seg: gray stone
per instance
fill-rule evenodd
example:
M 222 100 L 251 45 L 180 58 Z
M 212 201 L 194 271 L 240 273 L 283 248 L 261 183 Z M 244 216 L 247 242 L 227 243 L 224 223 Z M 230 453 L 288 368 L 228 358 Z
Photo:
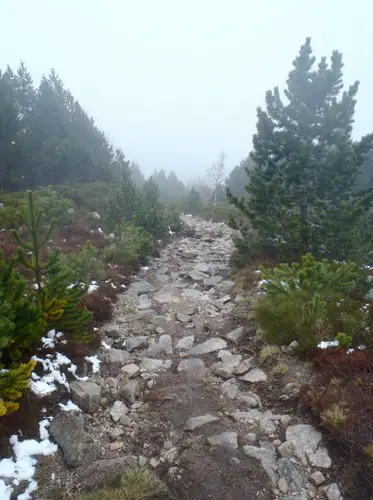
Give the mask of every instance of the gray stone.
M 141 361 L 141 370 L 144 371 L 154 372 L 163 371 L 171 368 L 172 364 L 172 360 L 164 360 L 148 358 L 143 358 Z
M 276 429 L 276 427 L 272 420 L 267 417 L 263 416 L 263 417 L 260 421 L 260 426 L 259 424 L 260 431 L 267 435 L 269 435 L 275 433 Z
M 286 458 L 282 458 L 278 460 L 278 473 L 280 477 L 285 479 L 290 486 L 293 492 L 301 491 L 302 487 L 303 480 L 302 475 L 299 471 L 296 466 L 292 464 L 290 460 Z
M 168 282 L 169 278 L 166 274 L 159 273 L 155 275 L 155 278 L 162 283 L 164 283 Z
M 115 349 L 113 348 L 105 351 L 104 356 L 104 362 L 108 363 L 109 364 L 116 364 L 122 366 L 127 362 L 130 357 L 130 355 L 127 351 L 119 349 Z
M 235 380 L 233 378 L 233 381 L 229 380 L 225 382 L 222 384 L 220 389 L 223 395 L 224 396 L 228 398 L 233 400 L 237 397 L 239 389 L 237 384 Z
M 140 395 L 140 387 L 139 382 L 135 380 L 131 380 L 125 384 L 120 388 L 120 393 L 121 397 L 125 399 L 127 401 L 132 404 L 136 401 Z
M 188 431 L 192 431 L 197 429 L 209 423 L 218 421 L 219 417 L 211 415 L 212 414 L 207 414 L 203 415 L 194 417 L 189 417 L 185 425 L 185 430 Z
M 139 310 L 147 310 L 151 309 L 152 302 L 150 298 L 146 295 L 140 295 L 139 300 L 138 306 L 137 306 Z
M 82 414 L 79 412 L 61 412 L 54 417 L 49 428 L 49 432 L 57 444 L 61 447 L 66 464 L 70 467 L 77 467 L 82 463 L 84 456 L 85 448 L 87 444 L 87 436 L 84 429 L 84 420 Z
M 127 365 L 126 365 L 121 368 L 121 371 L 126 374 L 131 378 L 136 376 L 140 371 L 140 369 L 136 364 L 132 363 Z
M 128 409 L 126 405 L 121 401 L 116 401 L 113 405 L 110 411 L 111 418 L 112 418 L 114 422 L 118 422 L 121 418 L 123 416 L 127 414 L 128 413 Z
M 121 331 L 116 327 L 109 327 L 105 329 L 105 334 L 109 337 L 115 339 L 119 338 L 121 335 Z
M 232 377 L 234 366 L 230 364 L 228 364 L 221 362 L 215 362 L 210 368 L 211 370 L 215 375 L 224 379 L 228 379 Z
M 279 445 L 278 447 L 278 451 L 281 456 L 282 457 L 287 458 L 291 458 L 293 455 L 294 454 L 293 445 L 287 441 L 286 441 Z
M 289 489 L 288 485 L 285 479 L 284 478 L 280 478 L 278 482 L 278 489 L 279 489 L 281 493 L 285 494 L 288 493 Z
M 306 424 L 299 424 L 297 425 L 289 426 L 286 431 L 286 439 L 292 446 L 295 454 L 301 461 L 303 465 L 307 465 L 309 463 L 318 468 L 331 468 L 331 460 L 326 449 L 320 446 L 322 438 L 321 434 L 314 426 Z
M 204 262 L 201 262 L 196 265 L 195 270 L 206 274 L 209 274 L 209 264 L 208 264 Z
M 197 282 L 202 282 L 209 278 L 210 277 L 206 274 L 199 271 L 193 270 L 188 275 L 188 276 L 192 281 Z
M 321 471 L 316 471 L 310 475 L 309 478 L 312 484 L 313 484 L 318 487 L 319 486 L 325 482 L 325 477 L 322 473 Z
M 141 280 L 141 281 L 132 282 L 128 289 L 128 293 L 132 293 L 138 295 L 140 295 L 155 292 L 156 288 L 145 280 Z
M 263 417 L 263 413 L 256 409 L 252 409 L 248 411 L 236 411 L 232 413 L 232 417 L 237 421 L 248 422 L 246 421 L 251 421 L 251 420 L 259 422 L 261 421 Z
M 276 454 L 274 446 L 262 447 L 255 447 L 251 445 L 243 445 L 243 451 L 246 455 L 256 459 L 260 461 L 263 468 L 269 477 L 274 487 L 277 483 L 277 479 L 275 471 L 277 466 L 276 461 Z
M 186 372 L 200 375 L 201 374 L 205 371 L 205 366 L 204 361 L 198 358 L 187 358 L 189 359 L 185 359 L 180 362 L 177 368 L 178 373 L 182 372 Z
M 242 375 L 249 371 L 252 368 L 256 366 L 256 362 L 255 357 L 251 357 L 242 361 L 236 369 L 235 367 L 234 374 L 238 376 Z
M 182 293 L 182 295 L 186 298 L 190 298 L 198 300 L 203 300 L 204 295 L 201 291 L 194 288 L 185 288 Z
M 244 327 L 239 327 L 234 330 L 224 335 L 224 338 L 237 345 L 238 345 L 245 334 L 245 330 Z
M 166 290 L 162 289 L 162 290 L 158 292 L 153 296 L 153 300 L 160 304 L 175 304 L 179 302 L 180 301 L 180 297 L 175 290 Z
M 243 394 L 238 397 L 238 399 L 239 403 L 243 406 L 245 406 L 251 408 L 255 408 L 259 406 L 260 407 L 261 406 L 260 401 L 260 397 L 255 394 L 245 395 L 247 394 Z
M 233 432 L 223 432 L 222 434 L 216 435 L 211 436 L 207 438 L 208 443 L 212 446 L 220 446 L 227 449 L 232 449 L 234 450 L 238 448 L 237 437 L 237 433 Z
M 331 483 L 331 484 L 325 487 L 324 490 L 325 493 L 328 500 L 341 500 L 342 498 L 338 485 L 335 483 Z
M 217 285 L 222 282 L 223 278 L 220 276 L 212 276 L 206 280 L 205 284 L 207 288 L 211 288 L 216 286 Z
M 88 381 L 84 381 L 74 380 L 70 385 L 71 395 L 72 401 L 76 404 L 85 412 L 89 413 L 93 413 L 100 407 L 101 387 L 93 382 Z
M 227 347 L 226 343 L 223 339 L 219 338 L 211 338 L 201 344 L 199 344 L 191 348 L 189 352 L 190 355 L 199 355 L 206 354 L 218 351 Z
M 125 344 L 126 348 L 129 352 L 133 352 L 137 349 L 142 349 L 147 347 L 148 345 L 148 337 L 146 336 L 132 336 L 134 337 L 129 337 L 125 340 Z
M 255 383 L 260 382 L 264 382 L 267 380 L 267 376 L 263 370 L 257 367 L 254 367 L 248 372 L 242 376 L 239 377 L 239 380 L 246 382 Z
M 230 351 L 226 350 L 222 350 L 218 352 L 218 356 L 224 364 L 230 365 L 234 368 L 238 367 L 240 364 L 242 359 L 242 355 L 238 354 L 232 354 Z
M 191 321 L 191 319 L 189 315 L 179 312 L 177 312 L 176 315 L 176 319 L 182 323 L 187 323 Z
M 231 293 L 236 284 L 234 281 L 230 280 L 227 280 L 222 282 L 215 286 L 221 291 L 221 292 L 227 294 Z
M 245 444 L 252 444 L 256 442 L 257 438 L 256 434 L 254 433 L 248 433 L 244 436 L 244 440 Z
M 187 336 L 181 339 L 176 343 L 175 348 L 181 350 L 190 350 L 192 347 L 194 343 L 195 337 L 194 335 L 190 335 L 192 336 Z
M 126 468 L 134 468 L 137 464 L 136 458 L 132 456 L 122 456 L 114 459 L 105 459 L 96 461 L 86 467 L 82 467 L 79 471 L 79 483 L 84 491 L 87 490 L 93 491 L 112 483 L 121 475 Z
M 167 355 L 172 355 L 173 351 L 172 346 L 172 337 L 168 334 L 164 334 L 159 337 L 158 341 L 151 339 L 149 342 L 149 346 L 145 353 L 145 357 L 156 357 L 163 353 Z

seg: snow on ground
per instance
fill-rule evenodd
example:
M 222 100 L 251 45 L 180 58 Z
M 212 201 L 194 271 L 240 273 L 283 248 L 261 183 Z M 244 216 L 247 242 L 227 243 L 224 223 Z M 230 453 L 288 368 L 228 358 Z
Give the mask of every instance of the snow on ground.
M 37 462 L 36 455 L 50 455 L 56 452 L 58 448 L 49 438 L 48 428 L 53 417 L 44 417 L 39 423 L 39 432 L 40 440 L 32 439 L 24 439 L 20 441 L 18 435 L 13 435 L 9 438 L 12 449 L 12 457 L 0 459 L 0 500 L 10 500 L 15 488 L 22 484 L 23 493 L 18 494 L 17 500 L 31 500 L 33 492 L 37 491 L 38 485 L 34 478 Z M 40 376 L 35 373 L 32 374 L 31 389 L 34 393 L 40 396 L 45 396 L 56 390 L 59 384 L 70 391 L 69 383 L 65 374 L 60 370 L 64 366 L 75 378 L 86 381 L 89 377 L 78 377 L 77 372 L 77 366 L 66 356 L 58 352 L 54 352 L 43 357 L 33 356 L 32 358 L 42 366 L 44 373 Z M 65 343 L 62 333 L 52 330 L 42 339 L 44 348 L 56 348 L 57 343 Z M 100 365 L 100 361 L 97 356 L 87 356 L 85 359 L 92 364 L 92 373 L 98 373 Z M 62 411 L 80 411 L 79 407 L 70 400 L 66 403 L 58 403 Z

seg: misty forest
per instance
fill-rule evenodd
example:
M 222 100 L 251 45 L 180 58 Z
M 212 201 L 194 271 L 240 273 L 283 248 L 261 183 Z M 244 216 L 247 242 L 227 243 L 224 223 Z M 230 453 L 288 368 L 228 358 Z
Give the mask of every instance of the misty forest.
M 224 144 L 216 144 L 216 156 L 189 179 L 176 169 L 158 168 L 149 176 L 138 162 L 112 143 L 84 106 L 84 96 L 73 96 L 54 68 L 36 83 L 24 63 L 2 69 L 0 80 L 0 499 L 151 500 L 243 500 L 372 499 L 373 489 L 373 132 L 358 139 L 353 137 L 355 108 L 359 95 L 359 81 L 344 81 L 342 54 L 338 51 L 321 58 L 313 53 L 309 37 L 289 64 L 287 81 L 274 81 L 272 90 L 263 89 L 264 106 L 257 108 L 255 135 L 247 138 L 247 156 L 232 169 L 228 169 Z

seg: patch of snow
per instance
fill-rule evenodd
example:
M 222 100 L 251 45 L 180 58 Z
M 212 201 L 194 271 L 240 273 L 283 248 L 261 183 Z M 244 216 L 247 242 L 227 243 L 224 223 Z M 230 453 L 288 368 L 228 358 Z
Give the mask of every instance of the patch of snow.
M 104 341 L 102 341 L 101 345 L 106 349 L 111 349 L 111 346 L 109 345 Z
M 101 361 L 98 359 L 97 355 L 93 355 L 95 356 L 86 356 L 85 359 L 91 363 L 92 363 L 92 369 L 93 373 L 95 373 L 99 372 L 100 365 Z
M 331 341 L 322 341 L 316 346 L 321 349 L 326 349 L 331 347 L 335 347 L 339 346 L 339 342 L 338 340 L 335 340 Z
M 144 271 L 148 271 L 149 269 L 149 267 L 148 266 L 145 266 L 141 267 L 141 270 Z
M 92 281 L 90 285 L 89 284 L 88 292 L 86 293 L 91 293 L 98 289 L 99 287 L 99 286 L 96 281 Z
M 63 333 L 61 332 L 57 332 L 54 330 L 50 330 L 47 334 L 47 336 L 41 339 L 43 343 L 43 348 L 55 348 L 56 342 L 56 341 L 61 339 L 63 337 Z
M 59 403 L 59 405 L 63 411 L 81 411 L 81 409 L 75 404 L 70 400 L 65 404 L 61 403 Z

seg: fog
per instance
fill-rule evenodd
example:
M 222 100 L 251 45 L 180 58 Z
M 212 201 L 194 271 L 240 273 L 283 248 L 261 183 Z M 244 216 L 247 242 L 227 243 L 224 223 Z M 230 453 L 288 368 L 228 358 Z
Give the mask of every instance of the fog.
M 315 56 L 330 55 L 334 48 L 344 53 L 345 69 L 344 80 L 346 85 L 357 79 L 361 80 L 356 117 L 355 136 L 373 131 L 373 113 L 370 105 L 373 76 L 366 48 L 371 32 L 371 14 L 373 10 L 366 1 L 358 0 L 348 9 L 336 0 L 306 2 L 269 0 L 258 2 L 246 0 L 139 0 L 135 1 L 121 0 L 65 0 L 61 2 L 46 0 L 14 0 L 1 3 L 0 61 L 2 70 L 8 64 L 14 68 L 23 59 L 37 83 L 42 74 L 54 67 L 65 84 L 106 133 L 115 146 L 121 147 L 129 159 L 136 160 L 147 175 L 156 168 L 174 169 L 182 179 L 199 176 L 218 156 L 222 147 L 226 153 L 227 169 L 231 169 L 250 151 L 252 135 L 255 131 L 256 107 L 263 104 L 266 90 L 276 85 L 283 87 L 293 59 L 307 36 L 311 36 Z

